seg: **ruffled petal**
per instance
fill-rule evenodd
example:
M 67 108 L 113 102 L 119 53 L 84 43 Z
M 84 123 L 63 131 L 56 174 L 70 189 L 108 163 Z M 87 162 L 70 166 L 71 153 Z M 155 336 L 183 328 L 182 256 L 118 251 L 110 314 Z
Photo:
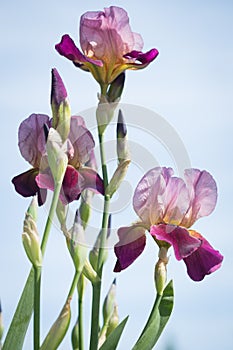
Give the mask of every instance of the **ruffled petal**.
M 205 238 L 195 231 L 190 231 L 191 235 L 197 238 L 201 241 L 201 246 L 194 252 L 190 255 L 184 259 L 187 268 L 187 272 L 191 279 L 195 281 L 199 281 L 203 280 L 206 275 L 210 274 L 220 268 L 223 258 L 219 251 L 215 250 L 209 243 Z
M 117 259 L 116 266 L 115 264 L 114 272 L 119 272 L 124 269 L 131 265 L 139 256 L 143 251 L 145 247 L 146 241 L 145 228 L 141 226 L 137 225 L 126 227 L 122 227 L 118 230 L 119 242 L 115 245 L 114 249 Z
M 13 183 L 17 192 L 24 197 L 28 197 L 33 196 L 37 194 L 38 196 L 38 203 L 40 206 L 45 203 L 46 197 L 46 191 L 40 189 L 37 184 L 35 179 L 39 172 L 39 169 L 35 169 L 33 168 L 17 176 L 16 176 L 12 179 L 12 183 Z
M 169 180 L 173 173 L 173 170 L 170 168 L 165 168 L 157 167 L 148 171 L 139 182 L 135 190 L 133 198 L 133 206 L 135 211 L 144 223 L 150 226 L 162 222 L 163 216 L 165 211 L 165 207 L 162 199 L 166 189 L 167 184 Z
M 182 227 L 162 224 L 160 225 L 152 226 L 150 230 L 151 235 L 156 237 L 156 239 L 167 242 L 173 246 L 176 259 L 179 260 L 183 259 L 189 256 L 197 250 L 201 245 L 201 239 L 197 238 L 190 235 L 188 230 Z
M 45 145 L 46 145 L 43 126 L 46 125 L 50 126 L 50 120 L 47 115 L 39 114 L 32 114 L 20 124 L 18 135 L 18 142 L 21 154 L 34 168 L 39 168 L 42 155 L 45 151 Z
M 79 168 L 80 164 L 84 164 L 89 160 L 91 151 L 92 151 L 95 145 L 95 143 L 92 135 L 89 130 L 85 127 L 85 123 L 83 122 L 83 118 L 78 116 L 71 116 L 70 132 L 68 137 L 71 142 L 73 146 L 74 151 L 73 158 L 69 160 L 69 164 L 74 166 L 75 168 Z
M 94 169 L 86 167 L 83 167 L 78 170 L 84 180 L 84 185 L 83 185 L 85 189 L 89 189 L 97 193 L 104 195 L 104 185 L 103 181 L 99 175 Z
M 61 42 L 56 45 L 55 46 L 56 51 L 57 50 L 59 54 L 76 63 L 84 63 L 88 62 L 97 66 L 103 66 L 103 63 L 99 60 L 94 60 L 82 54 L 81 52 L 76 46 L 74 42 L 70 37 L 68 34 L 66 34 L 62 36 Z
M 217 197 L 217 188 L 216 183 L 212 176 L 206 171 L 201 171 L 197 169 L 186 169 L 185 172 L 185 178 L 189 192 L 190 198 L 190 206 L 188 211 L 186 215 L 181 224 L 186 227 L 192 226 L 195 221 L 200 218 L 204 216 L 208 216 L 214 209 L 216 205 Z
M 124 58 L 131 59 L 136 59 L 134 60 L 141 62 L 139 63 L 143 65 L 147 65 L 150 63 L 158 56 L 159 52 L 157 49 L 154 48 L 148 51 L 149 52 L 144 53 L 140 51 L 134 50 L 124 55 Z

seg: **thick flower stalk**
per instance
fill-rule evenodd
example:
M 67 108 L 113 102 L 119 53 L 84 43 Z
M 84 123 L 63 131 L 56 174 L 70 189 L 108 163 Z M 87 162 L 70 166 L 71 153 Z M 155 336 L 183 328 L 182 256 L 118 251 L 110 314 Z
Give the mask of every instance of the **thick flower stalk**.
M 62 136 L 63 147 L 66 151 L 68 159 L 68 163 L 62 185 L 62 189 L 60 194 L 60 198 L 63 204 L 69 203 L 79 198 L 83 190 L 88 188 L 98 193 L 104 193 L 102 180 L 95 170 L 85 165 L 93 155 L 93 150 L 95 145 L 93 137 L 86 127 L 84 120 L 81 116 L 67 116 L 67 95 L 61 79 L 56 70 L 53 70 L 52 98 L 51 96 L 53 114 L 53 118 L 43 114 L 32 114 L 20 124 L 18 135 L 18 142 L 20 151 L 23 157 L 32 165 L 31 169 L 13 178 L 13 183 L 17 192 L 26 198 L 37 194 L 39 206 L 45 202 L 47 189 L 54 190 L 54 179 L 49 168 L 48 156 L 46 148 L 46 142 L 50 127 L 57 127 Z
M 134 70 L 144 68 L 156 58 L 158 54 L 157 49 L 152 49 L 145 53 L 142 52 L 143 44 L 143 40 L 140 34 L 132 32 L 129 23 L 129 18 L 127 13 L 123 8 L 112 6 L 103 11 L 87 12 L 82 15 L 80 22 L 80 45 L 83 52 L 80 51 L 68 34 L 63 35 L 60 43 L 56 45 L 56 49 L 60 54 L 73 62 L 78 67 L 86 71 L 90 71 L 96 80 L 98 81 L 102 88 L 107 86 L 112 82 L 125 70 L 130 69 Z
M 187 169 L 184 173 L 184 180 L 177 177 L 173 177 L 173 170 L 169 168 L 156 167 L 147 172 L 137 185 L 133 199 L 133 206 L 141 221 L 129 227 L 123 227 L 118 230 L 119 241 L 115 247 L 115 251 L 117 258 L 117 262 L 115 268 L 116 273 L 128 267 L 143 251 L 146 243 L 145 231 L 148 230 L 160 248 L 173 246 L 176 259 L 184 261 L 187 267 L 187 272 L 191 279 L 195 281 L 200 281 L 207 275 L 218 269 L 221 265 L 223 256 L 211 246 L 207 240 L 198 232 L 190 229 L 196 220 L 204 216 L 208 216 L 214 210 L 217 199 L 217 189 L 216 184 L 213 178 L 208 172 L 195 169 Z

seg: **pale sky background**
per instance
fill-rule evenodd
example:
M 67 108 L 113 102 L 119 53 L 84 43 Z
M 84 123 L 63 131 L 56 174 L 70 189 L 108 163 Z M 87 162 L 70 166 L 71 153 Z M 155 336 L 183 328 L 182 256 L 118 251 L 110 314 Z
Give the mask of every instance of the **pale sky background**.
M 13 176 L 27 170 L 29 166 L 20 155 L 17 144 L 17 132 L 19 124 L 33 112 L 49 114 L 50 76 L 51 68 L 56 67 L 62 76 L 68 91 L 73 113 L 85 110 L 96 105 L 98 86 L 90 75 L 77 69 L 67 60 L 57 54 L 54 47 L 63 33 L 69 33 L 78 44 L 78 28 L 80 15 L 86 11 L 97 10 L 113 5 L 124 7 L 128 12 L 132 29 L 143 36 L 145 51 L 155 46 L 160 52 L 159 58 L 145 70 L 138 72 L 128 72 L 122 103 L 145 107 L 161 115 L 173 128 L 183 142 L 193 167 L 209 170 L 217 181 L 219 195 L 217 207 L 211 216 L 200 220 L 194 227 L 208 239 L 212 245 L 224 255 L 222 268 L 199 283 L 192 282 L 186 273 L 184 264 L 175 260 L 172 250 L 167 275 L 174 280 L 175 292 L 175 304 L 172 316 L 157 345 L 157 350 L 203 350 L 232 349 L 233 337 L 233 307 L 232 303 L 233 287 L 232 268 L 233 264 L 232 249 L 233 241 L 231 229 L 233 186 L 232 148 L 233 106 L 233 49 L 232 45 L 233 27 L 233 2 L 229 0 L 184 1 L 180 0 L 130 1 L 53 1 L 10 1 L 1 2 L 0 20 L 1 26 L 1 56 L 0 75 L 2 132 L 1 141 L 1 200 L 0 291 L 5 327 L 7 331 L 30 267 L 21 244 L 22 225 L 25 211 L 30 201 L 21 197 L 15 192 L 11 182 Z M 153 271 L 158 251 L 149 238 L 146 249 L 137 261 L 117 278 L 117 297 L 121 320 L 129 314 L 130 318 L 119 346 L 119 350 L 127 350 L 132 347 L 145 323 L 154 299 Z M 46 335 L 49 328 L 58 315 L 67 295 L 73 274 L 73 267 L 61 233 L 54 227 L 51 233 L 44 263 L 42 294 L 42 339 Z M 140 133 L 132 132 L 135 138 L 130 141 L 148 148 L 160 165 L 170 165 L 166 153 L 157 154 L 159 148 L 155 150 Z M 112 271 L 115 259 L 111 249 L 104 276 L 104 289 L 106 293 L 114 276 Z M 132 210 L 130 215 L 122 214 L 120 225 L 130 223 L 137 218 Z M 89 287 L 85 299 L 87 310 L 85 317 L 87 325 L 91 298 Z M 69 333 L 59 349 L 64 350 L 71 349 Z M 40 209 L 39 228 L 42 233 L 46 211 Z M 24 350 L 32 350 L 30 328 Z M 137 171 L 132 180 L 135 185 L 143 174 Z M 76 317 L 76 303 L 74 299 L 71 327 Z M 143 119 L 136 122 L 143 127 Z

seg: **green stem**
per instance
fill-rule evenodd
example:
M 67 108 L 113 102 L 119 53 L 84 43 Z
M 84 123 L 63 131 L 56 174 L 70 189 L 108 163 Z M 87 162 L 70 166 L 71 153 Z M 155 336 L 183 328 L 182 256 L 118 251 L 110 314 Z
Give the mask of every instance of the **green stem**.
M 53 194 L 52 201 L 49 213 L 46 224 L 44 232 L 42 241 L 41 246 L 42 255 L 44 255 L 45 250 L 47 243 L 49 235 L 53 220 L 57 205 L 61 188 L 62 186 L 62 181 L 56 185 Z
M 40 344 L 40 296 L 41 278 L 41 268 L 39 267 L 34 267 L 34 350 L 39 350 Z
M 109 213 L 110 197 L 106 195 L 104 199 L 104 207 L 102 221 L 102 227 L 100 239 L 100 245 L 98 253 L 97 271 L 98 277 L 99 275 L 100 280 L 92 285 L 93 294 L 92 297 L 92 314 L 91 329 L 90 350 L 97 350 L 98 348 L 99 323 L 100 305 L 101 287 L 102 283 L 103 259 L 104 250 L 106 245 L 108 225 Z M 104 145 L 103 134 L 99 134 L 100 153 L 102 168 L 104 187 L 106 190 L 108 183 L 108 176 L 105 155 Z
M 71 285 L 67 298 L 67 300 L 73 297 L 74 292 L 77 286 L 77 284 L 79 280 L 81 273 L 80 271 L 76 271 Z
M 34 350 L 39 350 L 40 344 L 40 301 L 41 279 L 41 267 L 34 267 L 34 327 Z M 53 220 L 57 205 L 62 184 L 62 182 L 55 186 L 51 205 L 49 213 L 44 231 L 43 237 L 41 245 L 41 249 L 42 255 L 44 255 L 49 235 Z
M 80 279 L 82 278 L 83 280 L 82 282 L 83 286 L 81 290 L 78 294 L 78 320 L 79 338 L 79 350 L 84 350 L 84 337 L 83 320 L 83 304 L 84 286 L 84 276 L 82 275 L 81 274 Z

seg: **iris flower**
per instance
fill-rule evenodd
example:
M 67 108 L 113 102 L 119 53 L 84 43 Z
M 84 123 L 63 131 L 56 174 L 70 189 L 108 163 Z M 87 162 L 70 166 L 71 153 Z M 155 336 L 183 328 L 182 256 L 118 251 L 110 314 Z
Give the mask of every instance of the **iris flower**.
M 135 211 L 142 221 L 127 227 L 121 227 L 118 231 L 119 241 L 115 247 L 115 252 L 117 259 L 114 271 L 119 272 L 129 266 L 143 252 L 146 242 L 146 238 L 145 231 L 148 230 L 159 246 L 169 247 L 173 246 L 175 256 L 177 260 L 183 260 L 186 265 L 188 274 L 193 281 L 201 281 L 207 275 L 218 269 L 221 265 L 223 256 L 211 246 L 207 240 L 198 232 L 190 229 L 196 220 L 204 216 L 208 216 L 214 210 L 217 199 L 217 189 L 215 181 L 211 175 L 206 171 L 201 171 L 197 169 L 187 169 L 184 173 L 184 179 L 172 176 L 174 171 L 170 168 L 160 167 L 156 167 L 147 172 L 137 185 L 133 199 L 133 206 Z
M 144 68 L 156 58 L 158 54 L 158 50 L 154 48 L 145 53 L 142 52 L 143 44 L 143 40 L 140 34 L 132 32 L 129 23 L 129 18 L 126 11 L 120 7 L 112 6 L 103 11 L 89 12 L 84 13 L 81 17 L 80 24 L 80 45 L 83 53 L 77 48 L 74 42 L 68 34 L 63 35 L 60 43 L 55 46 L 56 50 L 63 56 L 72 61 L 78 67 L 86 71 L 90 71 L 94 77 L 102 86 L 107 85 L 114 81 L 119 74 L 128 69 L 134 70 Z
M 31 169 L 13 178 L 13 183 L 17 192 L 25 197 L 33 196 L 37 194 L 39 206 L 43 204 L 46 198 L 47 189 L 54 190 L 54 185 L 53 178 L 48 166 L 46 150 L 46 142 L 44 130 L 44 126 L 51 127 L 53 120 L 46 115 L 40 114 L 32 114 L 20 124 L 18 135 L 18 142 L 20 151 L 23 157 L 32 165 Z M 70 122 L 70 130 L 67 142 L 67 152 L 69 159 L 60 195 L 60 199 L 64 204 L 69 203 L 79 198 L 82 191 L 87 188 L 99 193 L 103 193 L 103 182 L 97 173 L 93 168 L 84 166 L 88 162 L 92 159 L 93 155 L 94 141 L 92 136 L 86 127 L 83 118 L 79 116 L 72 116 Z

